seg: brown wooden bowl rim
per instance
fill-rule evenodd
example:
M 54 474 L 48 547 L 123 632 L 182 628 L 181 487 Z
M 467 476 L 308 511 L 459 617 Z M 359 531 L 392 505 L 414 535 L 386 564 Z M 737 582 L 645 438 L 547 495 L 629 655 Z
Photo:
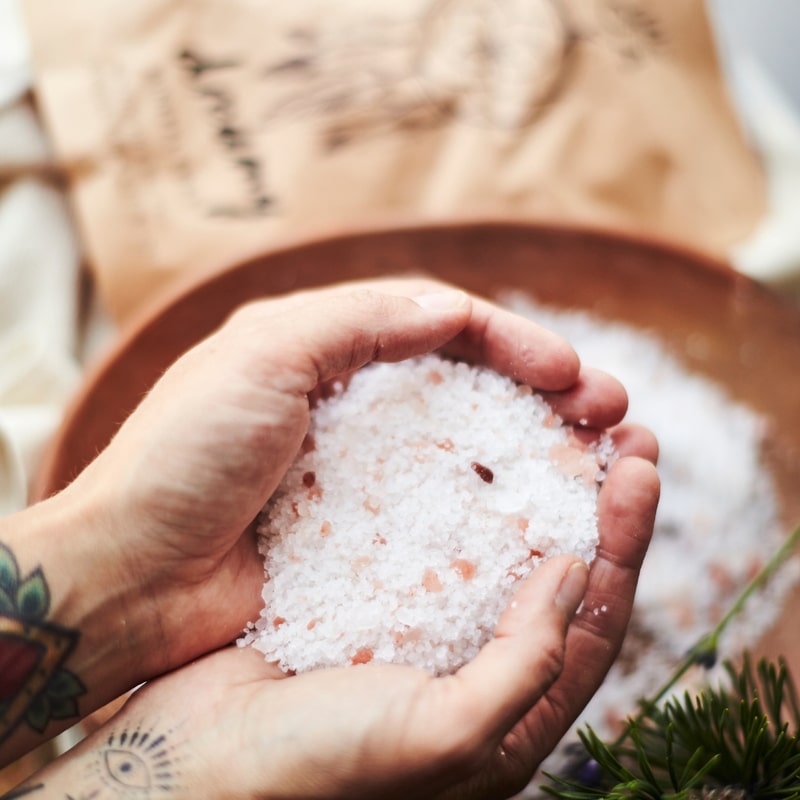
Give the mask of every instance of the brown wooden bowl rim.
M 271 245 L 228 264 L 206 267 L 191 273 L 181 273 L 137 312 L 121 327 L 116 340 L 86 371 L 79 389 L 67 405 L 59 427 L 45 447 L 32 487 L 31 502 L 37 502 L 53 493 L 53 471 L 64 439 L 104 373 L 133 347 L 144 330 L 167 314 L 188 296 L 227 274 L 286 253 L 301 251 L 305 248 L 342 241 L 396 234 L 434 233 L 444 235 L 453 231 L 476 230 L 558 234 L 562 236 L 577 236 L 608 245 L 657 253 L 695 264 L 700 268 L 716 273 L 725 280 L 746 282 L 756 291 L 769 295 L 777 302 L 783 302 L 782 298 L 763 284 L 737 271 L 727 262 L 693 248 L 651 236 L 597 226 L 544 222 L 510 218 L 479 217 L 430 221 L 413 219 L 368 225 L 351 226 L 281 237 Z

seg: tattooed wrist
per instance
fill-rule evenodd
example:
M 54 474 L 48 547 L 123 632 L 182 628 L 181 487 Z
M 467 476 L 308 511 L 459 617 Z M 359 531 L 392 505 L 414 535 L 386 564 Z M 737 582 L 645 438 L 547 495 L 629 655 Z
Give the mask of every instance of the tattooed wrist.
M 139 724 L 133 727 L 105 727 L 91 738 L 57 759 L 24 784 L 2 796 L 0 800 L 14 800 L 30 796 L 32 800 L 42 797 L 70 800 L 113 800 L 117 798 L 135 798 L 139 800 L 164 800 L 182 795 L 178 767 L 180 760 L 172 731 L 161 732 L 156 728 Z
M 137 797 L 156 797 L 173 792 L 177 787 L 177 759 L 168 734 L 162 734 L 138 726 L 134 730 L 126 729 L 110 734 L 103 745 L 97 748 L 93 764 L 94 774 L 110 791 L 120 793 L 130 789 L 138 792 Z
M 78 632 L 47 621 L 50 610 L 50 590 L 41 568 L 37 567 L 27 575 L 22 575 L 17 560 L 9 547 L 0 542 L 0 747 L 17 729 L 26 728 L 43 735 L 50 720 L 66 720 L 79 717 L 78 698 L 87 691 L 80 679 L 64 665 L 80 639 Z

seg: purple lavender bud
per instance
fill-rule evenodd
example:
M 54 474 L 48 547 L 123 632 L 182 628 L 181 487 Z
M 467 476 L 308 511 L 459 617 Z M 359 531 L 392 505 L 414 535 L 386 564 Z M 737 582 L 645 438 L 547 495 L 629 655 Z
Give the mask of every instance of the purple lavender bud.
M 602 775 L 602 768 L 598 762 L 592 758 L 588 758 L 577 766 L 575 774 L 577 780 L 587 787 L 592 788 L 600 787 Z

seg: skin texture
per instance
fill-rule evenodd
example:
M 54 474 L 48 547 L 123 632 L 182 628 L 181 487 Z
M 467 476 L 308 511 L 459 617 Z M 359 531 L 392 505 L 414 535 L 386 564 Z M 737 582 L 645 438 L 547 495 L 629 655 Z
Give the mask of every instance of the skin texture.
M 32 780 L 59 796 L 88 794 L 89 765 L 103 792 L 121 791 L 140 767 L 170 777 L 151 781 L 139 796 L 234 797 L 505 797 L 523 785 L 573 721 L 604 676 L 621 644 L 658 499 L 655 441 L 645 429 L 627 426 L 612 431 L 622 457 L 607 477 L 599 498 L 601 548 L 590 572 L 571 556 L 551 560 L 526 581 L 499 623 L 496 636 L 473 662 L 451 677 L 436 679 L 410 668 L 370 665 L 287 678 L 253 652 L 225 647 L 259 611 L 263 570 L 251 526 L 299 449 L 308 426 L 310 405 L 331 383 L 372 360 L 395 361 L 433 350 L 485 365 L 539 389 L 564 419 L 583 425 L 585 438 L 620 422 L 628 405 L 624 389 L 611 377 L 583 367 L 567 343 L 533 323 L 437 283 L 423 279 L 382 281 L 332 287 L 250 304 L 168 370 L 104 452 L 60 495 L 0 527 L 0 539 L 15 553 L 24 574 L 39 566 L 49 582 L 50 622 L 77 633 L 81 639 L 65 664 L 86 686 L 80 709 L 82 715 L 142 681 L 164 675 L 144 688 L 98 733 Z M 136 729 L 162 738 L 173 749 L 157 763 L 138 738 L 128 763 L 123 757 Z M 14 755 L 39 740 L 20 730 L 3 745 L 3 756 Z

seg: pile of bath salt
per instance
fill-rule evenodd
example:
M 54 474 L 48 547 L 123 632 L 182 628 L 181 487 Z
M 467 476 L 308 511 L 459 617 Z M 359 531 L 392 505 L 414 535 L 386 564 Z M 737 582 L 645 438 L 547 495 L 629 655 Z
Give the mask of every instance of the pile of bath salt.
M 348 386 L 315 408 L 306 445 L 265 510 L 259 529 L 261 551 L 265 558 L 264 612 L 239 642 L 254 646 L 284 669 L 299 672 L 320 667 L 376 662 L 408 664 L 439 674 L 451 673 L 472 658 L 491 636 L 502 611 L 519 584 L 544 558 L 572 552 L 590 563 L 597 543 L 596 498 L 613 450 L 609 437 L 588 448 L 579 442 L 538 395 L 493 372 L 429 355 L 397 364 L 374 364 L 354 374 Z
M 692 645 L 719 622 L 743 587 L 781 545 L 787 533 L 780 524 L 776 491 L 761 458 L 764 437 L 769 433 L 764 418 L 734 399 L 718 384 L 687 369 L 656 336 L 630 326 L 604 321 L 587 313 L 549 310 L 522 293 L 511 293 L 500 298 L 505 305 L 569 339 L 584 363 L 609 371 L 625 385 L 630 399 L 627 421 L 645 424 L 659 439 L 659 470 L 662 486 L 652 541 L 640 578 L 630 629 L 620 657 L 579 723 L 589 723 L 601 735 L 609 735 L 621 718 L 636 710 L 636 698 L 646 696 L 667 679 Z M 796 559 L 783 567 L 762 593 L 751 598 L 720 641 L 719 660 L 736 657 L 753 645 L 777 617 L 787 591 L 800 575 Z M 692 672 L 678 689 L 690 689 L 719 676 L 719 668 L 714 672 Z

